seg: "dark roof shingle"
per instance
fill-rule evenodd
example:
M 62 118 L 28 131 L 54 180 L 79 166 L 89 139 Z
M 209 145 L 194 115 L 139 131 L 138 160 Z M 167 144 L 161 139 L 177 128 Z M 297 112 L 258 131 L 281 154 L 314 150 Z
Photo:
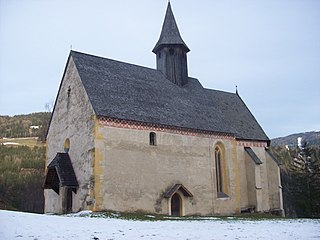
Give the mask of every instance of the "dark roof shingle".
M 73 187 L 75 188 L 79 186 L 73 167 L 68 153 L 57 153 L 57 154 L 53 160 L 51 161 L 47 167 L 48 171 L 45 181 L 44 186 L 46 188 L 51 188 L 57 191 L 57 187 L 60 186 L 64 186 Z M 59 183 L 56 182 L 59 181 Z
M 166 190 L 168 191 L 165 191 L 163 196 L 166 198 L 171 198 L 179 189 L 182 192 L 184 196 L 189 197 L 193 197 L 193 195 L 186 187 L 181 184 L 175 184 L 170 188 Z
M 181 36 L 178 28 L 172 11 L 170 2 L 169 1 L 166 13 L 161 32 L 160 37 L 153 50 L 152 50 L 155 54 L 159 48 L 164 45 L 174 45 L 178 44 L 183 46 L 188 53 L 190 50 L 183 40 Z
M 159 71 L 153 69 L 117 61 L 73 51 L 70 52 L 77 69 L 82 82 L 90 100 L 96 115 L 108 117 L 156 124 L 221 133 L 230 134 L 240 139 L 270 141 L 242 100 L 237 94 L 208 89 L 203 88 L 197 79 L 189 78 L 188 83 L 182 87 L 176 85 L 169 80 Z
M 248 154 L 250 157 L 255 163 L 255 164 L 259 165 L 263 163 L 250 147 L 244 147 L 244 149 Z

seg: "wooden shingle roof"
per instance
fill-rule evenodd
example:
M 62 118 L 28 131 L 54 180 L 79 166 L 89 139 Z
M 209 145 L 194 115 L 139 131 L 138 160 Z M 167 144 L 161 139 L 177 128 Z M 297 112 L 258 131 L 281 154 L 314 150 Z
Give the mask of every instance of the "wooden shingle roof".
M 155 54 L 159 48 L 164 45 L 174 45 L 178 44 L 183 46 L 186 50 L 186 52 L 189 52 L 190 50 L 183 40 L 181 36 L 178 28 L 172 11 L 170 1 L 168 4 L 166 13 L 161 32 L 160 37 L 153 50 L 152 50 Z
M 173 83 L 164 76 L 160 71 L 153 69 L 86 54 L 78 52 L 70 51 L 70 57 L 74 62 L 82 82 L 96 115 L 120 119 L 191 129 L 207 131 L 218 133 L 229 134 L 239 139 L 270 141 L 260 126 L 238 94 L 214 90 L 203 88 L 199 81 L 193 78 L 188 78 L 188 83 L 181 87 Z
M 75 189 L 79 186 L 73 167 L 68 153 L 57 153 L 56 157 L 51 161 L 47 167 L 47 172 L 44 184 L 44 188 L 51 189 L 52 189 L 59 194 L 59 187 L 67 186 L 68 187 Z
M 166 198 L 171 198 L 178 190 L 182 192 L 184 196 L 189 197 L 193 197 L 193 195 L 184 185 L 180 184 L 174 184 L 173 186 L 166 191 L 165 192 L 163 196 Z

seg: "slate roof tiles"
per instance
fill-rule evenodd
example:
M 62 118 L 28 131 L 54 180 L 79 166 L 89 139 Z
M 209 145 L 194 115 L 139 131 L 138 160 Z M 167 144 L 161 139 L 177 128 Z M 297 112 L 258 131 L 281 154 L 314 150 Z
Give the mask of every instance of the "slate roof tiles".
M 54 189 L 58 194 L 59 191 L 59 186 L 65 186 L 73 188 L 77 188 L 79 186 L 73 167 L 68 153 L 57 153 L 57 154 L 47 167 L 48 171 L 44 184 L 44 188 L 50 188 Z
M 203 88 L 199 81 L 193 78 L 188 78 L 188 84 L 181 86 L 176 85 L 166 78 L 160 71 L 153 69 L 86 54 L 78 52 L 73 51 L 69 52 L 75 64 L 82 82 L 95 112 L 97 116 L 103 116 L 127 120 L 132 120 L 142 122 L 214 132 L 231 134 L 240 139 L 270 141 L 266 135 L 238 94 L 214 90 Z

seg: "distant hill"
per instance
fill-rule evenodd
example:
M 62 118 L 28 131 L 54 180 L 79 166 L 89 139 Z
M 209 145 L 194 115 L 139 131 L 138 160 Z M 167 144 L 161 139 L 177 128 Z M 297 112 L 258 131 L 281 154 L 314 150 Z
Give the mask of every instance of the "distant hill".
M 35 113 L 21 115 L 9 116 L 0 116 L 0 138 L 11 138 L 32 137 L 38 137 L 42 140 L 46 131 L 51 114 L 50 112 L 39 112 Z
M 302 141 L 306 141 L 307 142 L 309 146 L 320 146 L 320 131 L 311 131 L 313 132 L 298 133 L 292 134 L 288 136 L 275 138 L 271 140 L 272 144 L 270 145 L 275 146 L 286 146 L 284 145 L 293 146 L 297 146 L 297 140 L 300 136 L 302 139 Z

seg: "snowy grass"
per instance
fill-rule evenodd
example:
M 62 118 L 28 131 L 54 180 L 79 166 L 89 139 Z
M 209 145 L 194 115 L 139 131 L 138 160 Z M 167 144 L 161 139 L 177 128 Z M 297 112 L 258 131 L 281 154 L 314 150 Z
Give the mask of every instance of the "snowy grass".
M 243 214 L 236 216 L 223 216 L 219 217 L 215 216 L 208 216 L 204 217 L 200 216 L 191 216 L 179 217 L 163 215 L 154 215 L 139 213 L 131 213 L 109 212 L 94 212 L 87 210 L 89 211 L 82 211 L 78 213 L 67 214 L 64 216 L 71 217 L 80 217 L 103 218 L 114 218 L 128 220 L 133 220 L 138 221 L 136 220 L 147 221 L 169 221 L 167 220 L 176 221 L 185 221 L 194 220 L 192 221 L 200 220 L 198 221 L 205 220 L 241 220 L 256 221 L 270 219 L 285 219 L 279 216 L 268 214 L 261 214 L 257 213 L 251 214 Z
M 136 239 L 182 239 L 186 240 L 201 239 L 212 239 L 216 240 L 225 239 L 279 239 L 283 240 L 290 239 L 320 239 L 320 220 L 308 219 L 284 219 L 282 218 L 254 220 L 250 218 L 240 218 L 236 217 L 222 218 L 211 217 L 199 218 L 173 218 L 165 219 L 165 215 L 159 220 L 155 220 L 158 216 L 148 215 L 143 216 L 144 220 L 139 219 L 131 220 L 123 219 L 124 215 L 115 213 L 92 213 L 89 211 L 60 216 L 56 215 L 44 215 L 0 210 L 0 239 L 30 239 L 34 240 L 49 239 L 93 239 L 97 240 Z
M 39 142 L 37 137 L 29 137 L 25 138 L 6 138 L 0 139 L 0 144 L 6 145 L 9 146 L 27 146 L 31 148 L 36 147 L 34 146 L 42 147 L 40 146 L 45 146 L 43 143 Z

